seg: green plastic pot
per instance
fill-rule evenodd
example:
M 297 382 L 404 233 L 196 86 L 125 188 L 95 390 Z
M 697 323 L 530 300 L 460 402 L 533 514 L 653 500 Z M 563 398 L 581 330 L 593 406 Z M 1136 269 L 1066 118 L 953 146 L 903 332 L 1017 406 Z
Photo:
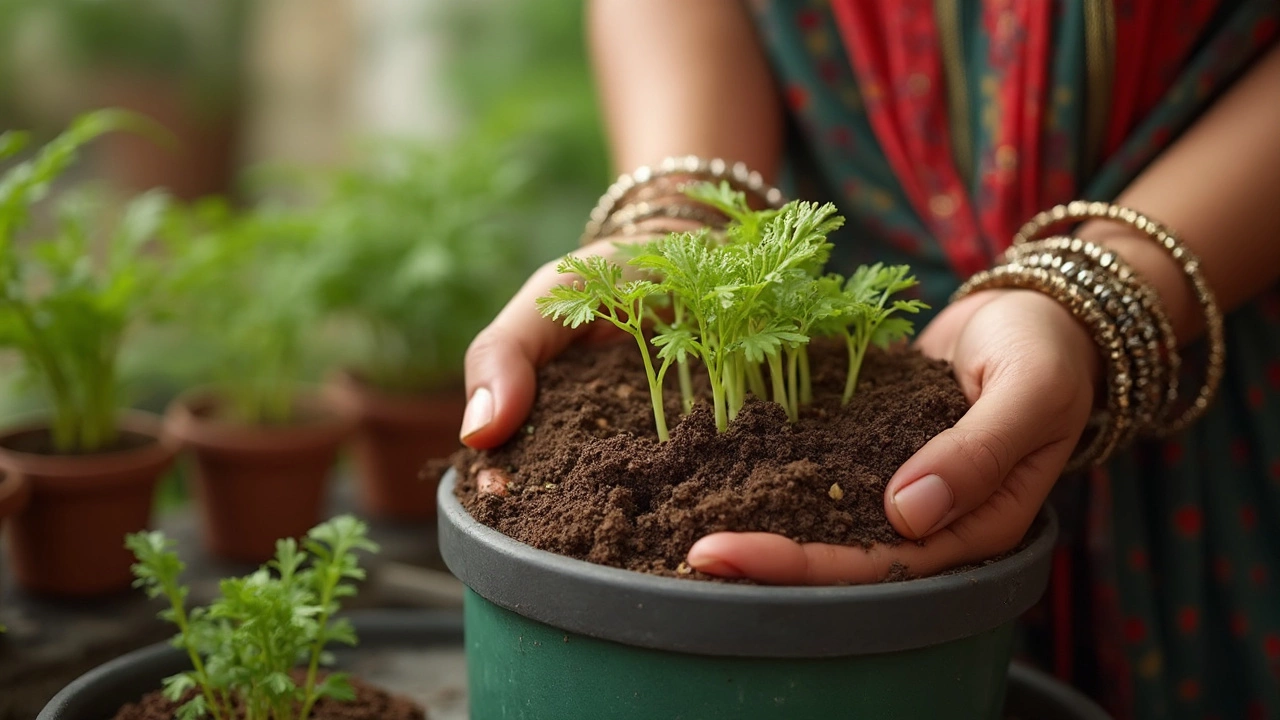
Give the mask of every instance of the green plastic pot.
M 1047 509 L 1033 526 L 1021 550 L 1005 559 L 966 572 L 904 582 L 838 587 L 781 587 L 702 582 L 655 576 L 601 566 L 534 549 L 475 521 L 452 494 L 457 475 L 450 471 L 439 488 L 440 548 L 448 567 L 469 587 L 465 602 L 465 634 L 472 716 L 489 720 L 563 720 L 788 719 L 999 720 L 1012 650 L 1013 621 L 1040 598 L 1047 583 L 1057 521 Z

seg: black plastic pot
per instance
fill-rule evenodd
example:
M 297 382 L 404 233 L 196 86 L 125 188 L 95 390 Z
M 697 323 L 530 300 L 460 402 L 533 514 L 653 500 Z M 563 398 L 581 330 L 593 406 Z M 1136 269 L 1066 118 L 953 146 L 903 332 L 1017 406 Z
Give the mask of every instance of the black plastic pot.
M 57 695 L 40 714 L 36 720 L 104 720 L 125 703 L 159 687 L 161 678 L 189 668 L 184 653 L 163 642 L 125 655 L 82 676 Z M 349 653 L 388 648 L 419 648 L 461 645 L 463 637 L 461 616 L 451 611 L 374 611 L 350 614 L 361 640 L 360 648 Z M 1018 720 L 1110 720 L 1109 716 L 1087 698 L 1046 675 L 1015 662 L 1010 668 L 1006 717 Z M 407 689 L 388 685 L 387 689 L 397 693 Z M 439 716 L 428 707 L 429 718 Z M 365 678 L 378 683 L 379 678 Z M 489 720 L 475 715 L 476 720 Z
M 158 643 L 127 654 L 100 666 L 75 680 L 55 696 L 38 715 L 36 720 L 108 720 L 126 703 L 135 701 L 145 694 L 160 689 L 163 678 L 190 669 L 190 662 L 185 653 L 167 643 Z M 426 611 L 380 610 L 349 613 L 359 639 L 358 648 L 335 652 L 340 668 L 357 658 L 360 653 L 395 648 L 423 649 L 434 646 L 459 646 L 462 641 L 462 622 L 456 611 Z M 405 692 L 406 688 L 385 687 L 393 692 Z M 365 677 L 372 683 L 379 679 Z
M 469 588 L 465 602 L 470 701 L 477 718 L 584 720 L 649 720 L 655 717 L 735 718 L 861 718 L 998 720 L 1012 649 L 1013 623 L 1045 590 L 1057 523 L 1051 511 L 1042 512 L 1021 549 L 1005 559 L 964 572 L 904 582 L 842 587 L 777 587 L 703 582 L 656 576 L 597 565 L 534 549 L 475 521 L 453 495 L 455 474 L 446 475 L 439 493 L 441 553 L 449 567 Z

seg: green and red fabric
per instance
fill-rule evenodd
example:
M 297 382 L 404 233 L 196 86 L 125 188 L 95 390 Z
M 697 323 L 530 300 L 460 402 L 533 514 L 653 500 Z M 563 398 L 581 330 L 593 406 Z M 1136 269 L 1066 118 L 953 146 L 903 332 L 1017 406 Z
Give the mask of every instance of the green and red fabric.
M 1280 1 L 1268 0 L 754 0 L 758 25 L 802 141 L 796 152 L 815 168 L 818 187 L 850 218 L 832 259 L 841 271 L 873 261 L 910 263 L 922 279 L 921 296 L 937 309 L 965 277 L 990 265 L 1020 224 L 1036 212 L 1069 199 L 1112 199 L 1280 36 Z M 1167 442 L 1142 444 L 1089 476 L 1060 482 L 1061 497 L 1081 500 L 1080 524 L 1057 563 L 1044 630 L 1030 633 L 1052 646 L 1046 662 L 1068 681 L 1091 688 L 1119 718 L 1280 718 L 1280 286 L 1228 317 L 1228 373 L 1216 404 L 1197 425 Z M 1099 90 L 1095 56 L 1098 11 L 1114 19 L 1105 91 Z

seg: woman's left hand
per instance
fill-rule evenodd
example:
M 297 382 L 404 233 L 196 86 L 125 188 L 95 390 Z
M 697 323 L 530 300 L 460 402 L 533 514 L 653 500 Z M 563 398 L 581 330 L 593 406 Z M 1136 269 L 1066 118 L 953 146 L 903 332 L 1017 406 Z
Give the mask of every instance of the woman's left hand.
M 950 361 L 971 408 L 956 425 L 931 439 L 896 472 L 887 485 L 884 503 L 888 519 L 901 536 L 925 541 L 861 548 L 815 543 L 801 544 L 779 535 L 763 533 L 717 533 L 701 539 L 689 550 L 688 564 L 703 572 L 728 577 L 745 577 L 772 584 L 824 584 L 877 582 L 899 563 L 914 575 L 928 575 L 996 556 L 1014 548 L 1021 540 L 1062 471 L 1088 420 L 1099 372 L 1099 356 L 1088 331 L 1052 298 L 1030 290 L 991 290 L 973 294 L 946 308 L 922 333 L 916 345 L 925 355 Z

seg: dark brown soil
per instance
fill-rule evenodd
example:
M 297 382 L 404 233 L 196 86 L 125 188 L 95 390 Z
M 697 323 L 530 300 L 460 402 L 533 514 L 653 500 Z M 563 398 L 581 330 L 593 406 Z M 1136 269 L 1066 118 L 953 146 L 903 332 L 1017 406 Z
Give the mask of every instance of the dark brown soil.
M 868 353 L 853 402 L 841 408 L 846 359 L 842 344 L 820 344 L 811 349 L 815 400 L 792 426 L 780 405 L 750 398 L 727 432 L 717 435 L 709 403 L 699 402 L 688 417 L 679 418 L 679 393 L 673 388 L 666 394 L 670 441 L 658 443 L 639 354 L 633 344 L 573 348 L 540 372 L 538 397 L 526 427 L 497 451 L 461 451 L 453 460 L 461 475 L 456 493 L 474 517 L 513 538 L 542 549 L 593 562 L 656 574 L 696 577 L 682 562 L 697 538 L 716 531 L 768 531 L 800 541 L 858 545 L 900 542 L 883 511 L 883 489 L 898 467 L 933 436 L 957 422 L 968 406 L 948 366 L 908 350 Z
M 311 720 L 426 720 L 427 716 L 424 707 L 404 697 L 394 695 L 352 677 L 351 683 L 356 695 L 353 701 L 338 701 L 325 698 L 317 701 L 310 714 Z M 168 699 L 158 690 L 144 696 L 139 702 L 124 705 L 112 720 L 172 720 L 177 710 L 191 695 L 178 704 Z M 242 714 L 237 714 L 236 719 L 242 718 Z
M 157 442 L 155 437 L 140 433 L 136 433 L 125 430 L 118 431 L 117 439 L 111 446 L 89 451 L 60 452 L 55 448 L 52 432 L 46 429 L 41 429 L 13 435 L 2 444 L 6 449 L 29 454 L 56 456 L 96 455 L 106 453 L 127 451 L 153 444 Z

